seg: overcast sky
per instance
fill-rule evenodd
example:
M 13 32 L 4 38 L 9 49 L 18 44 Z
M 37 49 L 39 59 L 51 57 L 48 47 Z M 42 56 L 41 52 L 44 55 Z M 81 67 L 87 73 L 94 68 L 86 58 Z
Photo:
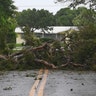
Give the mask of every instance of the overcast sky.
M 18 11 L 22 11 L 22 10 L 30 8 L 31 9 L 35 8 L 38 9 L 42 9 L 49 10 L 49 11 L 54 13 L 54 14 L 59 10 L 62 8 L 66 7 L 66 5 L 60 3 L 56 3 L 55 0 L 12 0 L 14 1 L 14 5 L 18 7 Z

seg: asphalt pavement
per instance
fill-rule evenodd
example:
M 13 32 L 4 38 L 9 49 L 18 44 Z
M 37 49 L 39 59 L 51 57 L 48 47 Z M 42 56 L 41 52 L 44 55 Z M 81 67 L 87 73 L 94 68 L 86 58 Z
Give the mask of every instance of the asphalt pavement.
M 96 74 L 95 72 L 91 72 L 85 71 L 87 72 L 81 71 L 77 71 L 79 72 L 73 71 L 74 72 L 70 71 L 51 71 L 49 74 L 46 85 L 44 93 L 44 96 L 96 96 Z
M 96 96 L 96 72 L 88 71 L 72 71 L 56 70 L 49 70 L 48 77 L 47 75 L 46 82 L 43 93 L 44 95 L 45 96 Z M 29 93 L 36 79 L 37 74 L 38 76 L 38 71 L 40 70 L 34 70 L 32 71 L 14 71 L 0 72 L 0 96 L 29 96 Z M 41 80 L 42 82 L 42 79 Z

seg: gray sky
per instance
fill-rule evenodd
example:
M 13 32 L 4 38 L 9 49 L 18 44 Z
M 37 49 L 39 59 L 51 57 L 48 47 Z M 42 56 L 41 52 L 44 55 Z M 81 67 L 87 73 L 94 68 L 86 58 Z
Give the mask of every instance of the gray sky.
M 22 10 L 30 8 L 31 9 L 35 8 L 38 9 L 42 9 L 49 10 L 49 11 L 54 13 L 54 14 L 59 10 L 62 8 L 64 8 L 66 5 L 59 3 L 55 3 L 54 4 L 55 0 L 12 0 L 14 1 L 14 5 L 18 7 L 18 11 L 22 11 Z

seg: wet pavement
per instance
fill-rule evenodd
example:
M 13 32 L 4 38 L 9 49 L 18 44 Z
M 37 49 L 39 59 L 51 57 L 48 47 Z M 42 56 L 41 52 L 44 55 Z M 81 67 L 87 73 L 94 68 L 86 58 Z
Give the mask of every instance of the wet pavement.
M 78 71 L 80 72 L 63 71 L 53 71 L 55 72 L 50 72 L 48 77 L 44 93 L 44 96 L 96 96 L 96 73 L 92 72 L 82 72 Z
M 76 71 L 71 72 L 73 71 L 62 71 L 64 70 L 60 71 L 61 70 L 57 71 L 52 71 L 50 70 L 48 75 L 47 80 L 44 91 L 44 96 L 96 96 L 96 73 L 94 72 L 82 71 L 74 72 Z M 33 84 L 34 84 L 36 76 L 37 76 L 38 70 L 33 70 L 35 71 L 14 71 L 4 72 L 0 72 L 0 96 L 29 96 L 29 93 L 31 89 Z
M 36 72 L 38 71 L 23 71 L 19 72 L 15 71 L 10 71 L 12 72 L 7 72 L 1 73 L 0 78 L 0 96 L 29 96 L 29 92 L 35 80 L 34 81 L 35 77 L 34 77 L 37 73 Z

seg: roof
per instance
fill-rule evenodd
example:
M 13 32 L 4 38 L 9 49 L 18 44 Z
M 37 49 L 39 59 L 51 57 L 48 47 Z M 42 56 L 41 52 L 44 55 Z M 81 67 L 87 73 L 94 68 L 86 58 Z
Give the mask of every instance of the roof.
M 54 29 L 48 32 L 53 33 L 58 33 L 66 31 L 70 29 L 76 29 L 78 27 L 74 26 L 50 26 Z M 23 33 L 23 31 L 19 28 L 21 27 L 17 27 L 15 30 L 16 33 Z M 34 31 L 37 33 L 41 33 L 43 32 L 39 29 L 39 30 Z
M 52 32 L 53 33 L 58 33 L 66 31 L 70 29 L 75 29 L 77 27 L 73 26 L 54 26 Z
M 23 33 L 23 32 L 20 27 L 16 27 L 18 28 L 15 28 L 15 32 L 18 33 Z

